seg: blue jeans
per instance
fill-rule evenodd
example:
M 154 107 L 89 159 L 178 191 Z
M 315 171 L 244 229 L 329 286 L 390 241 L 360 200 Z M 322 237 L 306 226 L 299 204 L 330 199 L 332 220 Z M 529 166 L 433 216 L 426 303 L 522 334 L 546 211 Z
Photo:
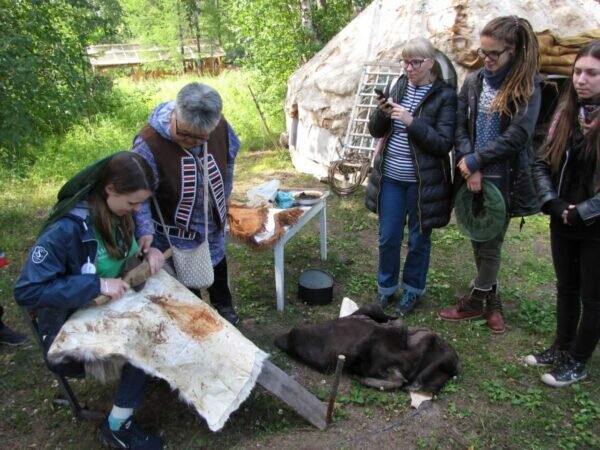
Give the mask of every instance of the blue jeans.
M 421 231 L 418 214 L 418 187 L 416 182 L 404 182 L 382 177 L 379 204 L 379 251 L 378 292 L 385 295 L 394 295 L 399 285 L 400 255 L 406 221 L 408 216 L 408 251 L 404 264 L 402 280 L 404 290 L 421 296 L 425 291 L 426 279 L 430 259 L 431 241 L 431 229 Z
M 120 380 L 114 400 L 115 405 L 122 408 L 139 408 L 143 400 L 145 387 L 147 379 L 148 378 L 145 372 L 128 363 L 123 366 Z

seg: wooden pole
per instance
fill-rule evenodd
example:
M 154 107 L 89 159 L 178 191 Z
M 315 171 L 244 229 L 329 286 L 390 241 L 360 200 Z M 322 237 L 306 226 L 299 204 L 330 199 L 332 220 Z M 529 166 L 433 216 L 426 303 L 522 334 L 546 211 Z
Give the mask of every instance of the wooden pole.
M 250 85 L 247 85 L 255 105 L 258 111 L 262 121 L 263 125 L 272 144 L 275 148 L 279 148 L 279 145 L 274 138 L 267 124 L 266 120 L 257 100 L 253 91 Z
M 334 379 L 332 387 L 330 394 L 328 408 L 327 412 L 326 419 L 328 425 L 331 423 L 333 412 L 334 405 L 337 394 L 338 389 L 341 376 L 345 362 L 345 355 L 339 355 L 337 360 L 335 372 Z
M 317 398 L 296 381 L 268 360 L 263 363 L 262 370 L 257 380 L 258 384 L 277 397 L 289 406 L 296 412 L 320 430 L 325 430 L 327 426 L 326 417 L 326 412 L 324 404 Z

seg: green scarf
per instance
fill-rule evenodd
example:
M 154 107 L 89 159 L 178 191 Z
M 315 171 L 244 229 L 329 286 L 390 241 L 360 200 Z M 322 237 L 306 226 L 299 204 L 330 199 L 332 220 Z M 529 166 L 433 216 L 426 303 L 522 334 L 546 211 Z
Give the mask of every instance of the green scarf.
M 57 202 L 54 206 L 40 231 L 40 234 L 50 225 L 66 215 L 80 202 L 85 199 L 98 181 L 103 169 L 112 157 L 125 152 L 126 151 L 119 151 L 91 164 L 79 172 L 63 185 L 59 191 L 57 197 Z

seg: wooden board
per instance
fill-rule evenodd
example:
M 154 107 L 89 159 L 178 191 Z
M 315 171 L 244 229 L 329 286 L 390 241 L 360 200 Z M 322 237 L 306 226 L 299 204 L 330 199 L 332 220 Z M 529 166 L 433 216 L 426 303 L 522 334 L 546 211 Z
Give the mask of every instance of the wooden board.
M 306 420 L 316 427 L 321 430 L 325 430 L 327 426 L 326 416 L 327 410 L 326 405 L 292 378 L 268 360 L 263 363 L 262 370 L 256 382 L 272 394 L 280 399 Z

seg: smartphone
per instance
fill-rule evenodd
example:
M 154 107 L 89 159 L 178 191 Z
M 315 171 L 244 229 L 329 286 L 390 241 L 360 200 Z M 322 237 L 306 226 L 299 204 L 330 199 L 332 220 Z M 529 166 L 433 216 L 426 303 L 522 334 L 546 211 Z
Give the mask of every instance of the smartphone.
M 378 88 L 374 88 L 374 92 L 376 93 L 379 98 L 386 99 L 384 92 L 380 89 Z

